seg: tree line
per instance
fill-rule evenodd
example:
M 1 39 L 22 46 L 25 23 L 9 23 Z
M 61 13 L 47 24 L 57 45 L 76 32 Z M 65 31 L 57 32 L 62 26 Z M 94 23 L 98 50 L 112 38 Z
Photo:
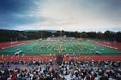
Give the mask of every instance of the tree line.
M 50 31 L 45 30 L 41 31 L 41 30 L 22 31 L 12 30 L 0 30 L 0 42 L 10 41 L 14 41 L 29 40 L 37 39 L 41 38 L 44 39 L 50 37 L 57 37 L 66 35 L 68 37 L 82 38 L 97 39 L 101 40 L 114 41 L 121 42 L 121 32 L 119 32 L 105 31 L 104 33 L 100 32 L 80 32 L 74 31 L 76 32 L 63 31 L 65 30 L 60 31 L 56 31 L 52 30 L 54 31 L 48 30 Z

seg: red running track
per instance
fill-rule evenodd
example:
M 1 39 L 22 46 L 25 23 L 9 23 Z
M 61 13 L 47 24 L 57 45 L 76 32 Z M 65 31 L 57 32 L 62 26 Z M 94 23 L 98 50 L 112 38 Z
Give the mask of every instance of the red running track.
M 121 43 L 117 42 L 113 42 L 105 41 L 94 41 L 97 45 L 104 46 L 110 48 L 116 49 L 121 51 Z
M 0 50 L 3 49 L 5 49 L 18 46 L 27 44 L 28 43 L 30 42 L 26 41 L 18 41 L 20 42 L 16 41 L 14 42 L 4 42 L 0 43 Z
M 27 62 L 34 61 L 40 61 L 45 62 L 52 61 L 56 61 L 56 57 L 58 56 L 0 56 L 0 62 L 12 62 L 23 61 Z M 121 61 L 121 56 L 64 56 L 63 59 L 65 61 L 72 61 L 70 60 L 79 61 Z

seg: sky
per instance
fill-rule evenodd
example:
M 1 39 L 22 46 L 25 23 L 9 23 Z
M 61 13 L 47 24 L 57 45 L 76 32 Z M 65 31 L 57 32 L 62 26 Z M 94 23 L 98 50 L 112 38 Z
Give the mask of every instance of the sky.
M 121 31 L 121 0 L 0 0 L 0 29 L 5 29 L 24 30 L 56 30 L 75 31 L 102 31 L 102 32 L 107 30 L 114 31 Z

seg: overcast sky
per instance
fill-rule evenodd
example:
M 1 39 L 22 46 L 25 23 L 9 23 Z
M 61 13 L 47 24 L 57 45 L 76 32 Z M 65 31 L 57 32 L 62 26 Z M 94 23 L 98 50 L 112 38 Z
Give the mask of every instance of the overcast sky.
M 68 31 L 104 31 L 108 30 L 115 31 L 121 31 L 121 0 L 0 0 L 0 29 L 6 29 L 25 30 L 48 30 L 63 30 L 61 29 Z

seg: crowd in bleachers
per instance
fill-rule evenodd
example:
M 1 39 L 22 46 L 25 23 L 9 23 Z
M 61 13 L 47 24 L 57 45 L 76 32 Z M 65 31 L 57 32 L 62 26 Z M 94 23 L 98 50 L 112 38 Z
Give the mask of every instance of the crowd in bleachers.
M 35 62 L 35 61 L 27 63 L 25 62 L 20 61 L 18 62 L 1 62 L 0 65 L 0 80 L 121 80 L 121 62 L 104 61 L 100 62 L 92 61 L 75 62 L 75 61 L 66 62 L 62 62 L 58 63 L 51 61 L 47 63 L 43 62 Z

